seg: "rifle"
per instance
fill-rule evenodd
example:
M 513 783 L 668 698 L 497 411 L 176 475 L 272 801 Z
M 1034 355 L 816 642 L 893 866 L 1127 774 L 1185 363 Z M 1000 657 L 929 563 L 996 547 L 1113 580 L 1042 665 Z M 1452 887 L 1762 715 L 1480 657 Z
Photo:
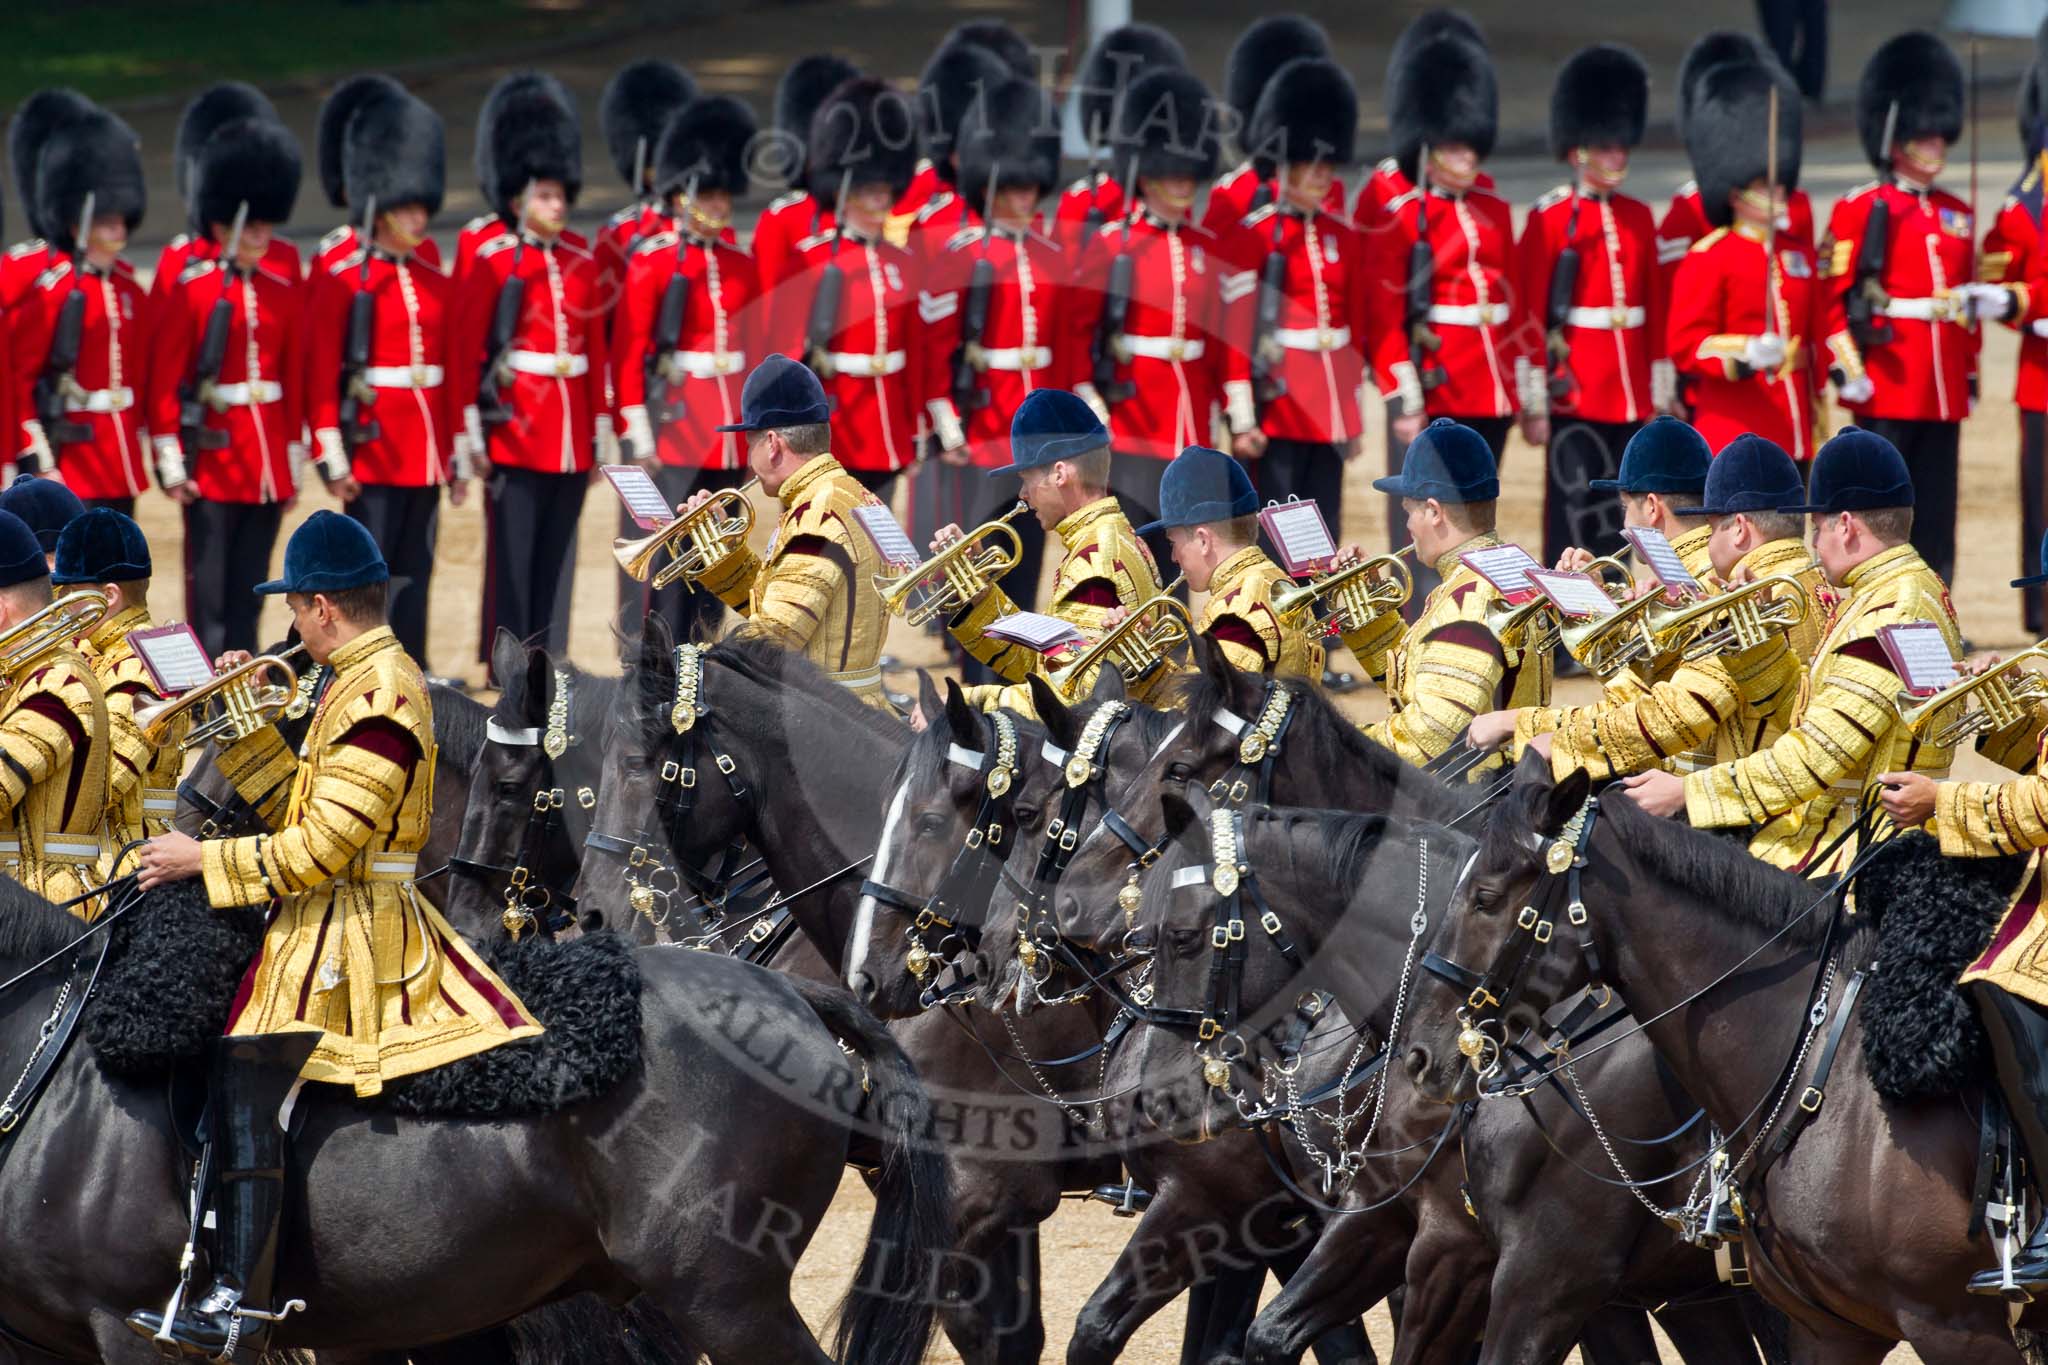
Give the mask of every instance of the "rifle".
M 1283 249 L 1284 214 L 1276 210 L 1273 215 L 1272 239 L 1269 252 L 1262 264 L 1250 351 L 1254 403 L 1262 410 L 1285 392 L 1285 382 L 1275 374 L 1284 355 L 1275 335 L 1280 324 L 1285 292 L 1286 258 Z
M 221 258 L 221 279 L 219 293 L 209 312 L 191 370 L 179 392 L 180 410 L 179 418 L 180 440 L 194 475 L 200 453 L 227 448 L 229 433 L 207 429 L 205 422 L 207 411 L 224 412 L 226 407 L 216 399 L 215 391 L 229 342 L 233 310 L 228 297 L 230 278 L 239 268 L 236 261 L 249 210 L 246 200 L 238 206 Z
M 657 429 L 683 419 L 685 405 L 673 396 L 683 380 L 677 357 L 688 309 L 692 282 L 685 273 L 689 240 L 686 218 L 693 204 L 698 178 L 693 175 L 687 185 L 684 213 L 677 219 L 678 240 L 674 273 L 666 285 L 658 313 L 652 345 L 643 363 L 646 389 L 646 403 L 651 423 Z M 635 452 L 636 456 L 651 456 L 653 452 Z
M 58 311 L 44 365 L 33 389 L 34 410 L 45 435 L 53 465 L 57 451 L 67 444 L 91 442 L 93 433 L 90 424 L 68 420 L 68 401 L 81 392 L 75 373 L 81 350 L 86 302 L 83 284 L 88 239 L 96 204 L 96 194 L 87 192 L 74 240 L 73 287 Z M 40 456 L 25 451 L 18 462 L 24 473 L 40 473 Z
M 363 215 L 361 258 L 357 289 L 350 302 L 342 364 L 339 425 L 345 447 L 351 452 L 381 437 L 381 426 L 370 413 L 377 394 L 364 378 L 370 365 L 375 319 L 375 299 L 369 287 L 369 274 L 377 200 L 370 196 Z
M 1883 311 L 1890 301 L 1883 285 L 1889 255 L 1889 203 L 1879 194 L 1869 209 L 1861 236 L 1854 280 L 1844 300 L 1851 335 L 1859 348 L 1886 345 L 1894 340 L 1895 330 Z M 1880 156 L 1883 182 L 1890 181 L 1890 159 L 1898 116 L 1898 104 L 1894 100 L 1887 113 Z
M 951 395 L 956 411 L 962 415 L 985 406 L 991 401 L 991 395 L 979 380 L 985 366 L 978 363 L 988 319 L 994 280 L 994 266 L 988 252 L 995 227 L 993 212 L 998 166 L 992 168 L 985 196 L 983 234 L 980 254 L 971 269 L 963 303 L 961 339 L 952 361 Z M 1025 250 L 1020 240 L 1017 251 Z
M 806 325 L 806 355 L 812 369 L 822 377 L 830 377 L 834 370 L 830 359 L 832 338 L 837 331 L 845 284 L 843 270 L 838 262 L 845 226 L 846 205 L 852 173 L 849 167 L 843 174 L 837 197 L 831 256 L 821 271 Z
M 1104 301 L 1091 348 L 1091 381 L 1104 405 L 1125 401 L 1136 394 L 1136 383 L 1116 379 L 1120 358 L 1120 341 L 1127 323 L 1134 284 L 1135 262 L 1130 250 L 1131 221 L 1137 207 L 1136 180 L 1136 156 L 1130 161 L 1118 254 L 1111 260 L 1104 292 Z
M 1572 207 L 1568 220 L 1565 246 L 1556 260 L 1546 301 L 1546 335 L 1547 391 L 1552 400 L 1563 400 L 1570 395 L 1573 385 L 1569 364 L 1570 348 L 1564 333 L 1581 272 L 1582 256 L 1576 244 L 1576 235 L 1584 197 L 1575 185 Z
M 479 385 L 477 408 L 482 424 L 488 428 L 501 426 L 511 421 L 514 415 L 505 398 L 503 387 L 512 377 L 509 361 L 523 316 L 526 283 L 521 274 L 527 223 L 526 193 L 521 193 L 519 219 L 515 226 L 517 243 L 508 278 L 497 296 L 486 340 L 486 355 Z
M 1418 196 L 1418 236 L 1411 248 L 1404 288 L 1404 326 L 1408 337 L 1410 360 L 1416 371 L 1420 388 L 1426 393 L 1445 382 L 1448 376 L 1434 357 L 1442 342 L 1429 324 L 1428 315 L 1433 302 L 1434 255 L 1429 236 L 1427 165 L 1431 149 L 1425 144 L 1419 150 L 1415 188 Z

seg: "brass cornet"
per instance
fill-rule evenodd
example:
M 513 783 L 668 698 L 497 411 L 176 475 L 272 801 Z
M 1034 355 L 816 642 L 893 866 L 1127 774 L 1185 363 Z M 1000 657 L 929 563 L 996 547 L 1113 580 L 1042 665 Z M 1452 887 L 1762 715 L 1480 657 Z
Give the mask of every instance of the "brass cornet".
M 1951 748 L 1976 735 L 2002 730 L 2025 718 L 2030 710 L 2048 700 L 2048 680 L 2037 670 L 2021 666 L 2032 661 L 2048 661 L 2048 647 L 2038 643 L 2002 660 L 1977 676 L 1961 679 L 1929 698 L 1913 702 L 1908 693 L 1894 699 L 1902 722 L 1919 739 L 1941 748 Z M 1973 698 L 1977 704 L 1936 729 L 1933 722 L 1944 712 Z
M 1686 661 L 1695 661 L 1727 652 L 1751 649 L 1766 642 L 1770 637 L 1800 625 L 1806 618 L 1809 606 L 1806 592 L 1795 575 L 1778 574 L 1747 582 L 1682 607 L 1653 609 L 1646 623 L 1662 655 L 1680 651 Z
M 1188 646 L 1194 630 L 1187 608 L 1172 595 L 1183 580 L 1184 574 L 1151 598 L 1131 609 L 1124 619 L 1069 664 L 1051 673 L 1048 680 L 1064 701 L 1073 702 L 1080 687 L 1103 662 L 1115 664 L 1127 684 L 1136 684 L 1152 674 L 1170 655 Z
M 1587 572 L 1618 577 L 1620 583 L 1602 583 L 1610 595 L 1619 603 L 1618 609 L 1607 616 L 1588 620 L 1563 622 L 1558 636 L 1569 653 L 1592 673 L 1605 679 L 1640 661 L 1659 656 L 1658 642 L 1646 622 L 1663 602 L 1662 590 L 1633 597 L 1636 581 L 1627 566 L 1616 557 L 1606 557 L 1589 564 Z
M 736 488 L 715 491 L 703 504 L 642 539 L 615 539 L 612 552 L 620 570 L 638 582 L 650 582 L 655 589 L 665 588 L 681 579 L 698 580 L 742 547 L 754 524 L 754 509 L 746 494 L 760 482 L 757 477 Z M 658 571 L 652 568 L 658 551 L 668 549 L 673 557 Z
M 1503 645 L 1537 653 L 1548 652 L 1559 643 L 1564 626 L 1549 599 L 1540 592 L 1518 607 L 1496 602 L 1487 610 L 1484 621 L 1488 629 Z M 1610 595 L 1620 600 L 1634 589 L 1633 573 L 1618 557 L 1606 556 L 1592 561 L 1582 571 L 1599 579 L 1604 574 L 1617 575 L 1620 581 L 1620 591 L 1603 583 Z M 1602 618 L 1601 622 L 1586 625 L 1600 624 L 1613 618 Z
M 1413 542 L 1399 550 L 1367 559 L 1297 585 L 1276 580 L 1269 592 L 1269 603 L 1282 618 L 1307 613 L 1312 620 L 1319 605 L 1328 603 L 1329 617 L 1341 633 L 1355 632 L 1387 612 L 1400 610 L 1413 595 L 1413 577 L 1404 559 L 1414 553 Z
M 1006 514 L 982 524 L 911 569 L 895 577 L 875 576 L 874 581 L 887 611 L 902 616 L 911 626 L 922 626 L 937 618 L 951 616 L 968 605 L 996 580 L 1008 573 L 1022 558 L 1021 539 L 1009 523 L 1030 508 L 1020 499 Z
M 136 704 L 133 716 L 151 747 L 160 747 L 169 736 L 171 724 L 177 717 L 218 697 L 223 705 L 220 714 L 194 725 L 178 743 L 181 753 L 219 738 L 231 742 L 246 738 L 277 719 L 291 704 L 297 691 L 298 675 L 289 659 L 305 652 L 304 644 L 296 644 L 279 654 L 257 656 L 174 698 L 160 698 Z M 258 687 L 264 673 L 276 674 L 281 681 Z

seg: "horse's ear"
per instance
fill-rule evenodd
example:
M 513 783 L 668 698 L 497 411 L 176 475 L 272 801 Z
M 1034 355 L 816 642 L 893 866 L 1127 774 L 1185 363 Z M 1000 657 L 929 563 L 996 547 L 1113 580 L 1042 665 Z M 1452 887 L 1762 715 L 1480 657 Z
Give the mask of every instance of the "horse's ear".
M 1591 791 L 1592 780 L 1584 768 L 1577 768 L 1553 786 L 1545 797 L 1540 820 L 1540 830 L 1545 836 L 1555 837 L 1582 807 Z
M 1098 669 L 1089 699 L 1094 702 L 1127 701 L 1127 691 L 1125 681 L 1121 672 L 1113 663 L 1105 663 Z
M 982 739 L 979 714 L 965 696 L 956 680 L 949 677 L 946 681 L 945 714 L 949 728 L 955 740 L 963 744 L 976 744 Z
M 500 626 L 494 635 L 491 652 L 492 676 L 501 691 L 526 668 L 527 648 L 508 628 Z
M 1073 713 L 1054 689 L 1039 675 L 1035 673 L 1027 676 L 1027 687 L 1031 694 L 1034 710 L 1053 744 L 1062 749 L 1072 749 L 1080 730 Z
M 645 670 L 665 666 L 674 651 L 675 645 L 672 632 L 666 618 L 656 613 L 650 613 L 645 620 L 640 640 L 639 657 L 639 666 Z
M 553 667 L 551 659 L 544 649 L 534 648 L 526 652 L 525 666 L 526 680 L 523 698 L 523 718 L 528 724 L 537 726 L 545 722 L 549 708 Z
M 1243 710 L 1248 678 L 1258 682 L 1257 675 L 1244 675 L 1230 661 L 1226 653 L 1216 642 L 1205 635 L 1197 634 L 1192 642 L 1196 667 L 1213 685 L 1217 695 L 1233 699 L 1234 709 Z
M 927 724 L 934 720 L 943 712 L 944 702 L 934 681 L 926 669 L 920 667 L 917 671 L 918 685 L 918 706 Z

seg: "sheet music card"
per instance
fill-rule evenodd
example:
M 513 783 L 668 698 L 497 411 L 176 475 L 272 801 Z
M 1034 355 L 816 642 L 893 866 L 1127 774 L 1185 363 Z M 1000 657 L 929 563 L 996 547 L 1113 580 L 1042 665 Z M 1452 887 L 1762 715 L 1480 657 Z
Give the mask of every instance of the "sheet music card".
M 1529 572 L 1529 578 L 1561 613 L 1574 620 L 1598 619 L 1614 614 L 1619 608 L 1597 580 L 1585 573 L 1563 573 L 1539 569 Z
M 1624 528 L 1623 534 L 1641 559 L 1665 586 L 1667 600 L 1685 600 L 1696 599 L 1705 595 L 1702 586 L 1686 567 L 1665 535 L 1653 527 Z
M 1529 576 L 1532 571 L 1540 571 L 1542 566 L 1519 545 L 1506 544 L 1496 547 L 1466 552 L 1460 556 L 1461 563 L 1483 577 L 1510 606 L 1523 605 L 1538 595 L 1538 588 Z
M 1023 610 L 1004 616 L 987 625 L 984 635 L 1015 642 L 1046 655 L 1080 643 L 1085 639 L 1070 623 L 1051 615 Z
M 912 568 L 921 563 L 922 559 L 906 533 L 888 507 L 877 502 L 853 507 L 853 515 L 871 539 L 887 564 L 900 569 Z
M 1878 631 L 1878 638 L 1908 692 L 1917 697 L 1929 697 L 1957 681 L 1960 676 L 1957 663 L 1939 626 L 1928 621 L 1884 626 Z
M 150 674 L 156 691 L 162 697 L 174 697 L 212 680 L 216 671 L 191 625 L 181 623 L 152 629 L 132 631 L 125 637 Z
M 1320 571 L 1335 557 L 1336 547 L 1318 505 L 1312 501 L 1291 499 L 1286 503 L 1269 503 L 1258 514 L 1259 521 L 1277 552 L 1283 567 L 1291 577 L 1300 577 Z
M 643 532 L 656 530 L 675 522 L 676 515 L 663 493 L 646 470 L 636 464 L 603 466 L 603 470 L 632 520 Z

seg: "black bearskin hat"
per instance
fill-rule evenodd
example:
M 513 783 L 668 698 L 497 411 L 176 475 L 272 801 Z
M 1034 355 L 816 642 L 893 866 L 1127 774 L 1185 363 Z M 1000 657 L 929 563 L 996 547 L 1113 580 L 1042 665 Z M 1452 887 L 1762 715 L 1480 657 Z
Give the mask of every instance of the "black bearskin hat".
M 1224 84 L 1225 99 L 1235 114 L 1240 140 L 1249 126 L 1268 82 L 1282 67 L 1298 58 L 1332 56 L 1328 36 L 1319 24 L 1298 14 L 1273 14 L 1254 20 L 1239 36 L 1228 55 Z
M 1486 51 L 1457 36 L 1442 35 L 1416 45 L 1399 71 L 1392 75 L 1387 94 L 1391 135 L 1399 168 L 1412 182 L 1416 177 L 1421 149 L 1455 143 L 1468 144 L 1483 158 L 1492 151 L 1498 131 L 1498 93 L 1496 75 Z
M 687 189 L 694 178 L 697 189 L 744 195 L 749 188 L 748 149 L 757 131 L 757 122 L 750 108 L 730 96 L 714 95 L 696 99 L 672 116 L 661 136 L 652 161 L 655 191 L 665 198 Z
M 614 74 L 601 92 L 599 111 L 600 128 L 613 163 L 622 181 L 637 195 L 643 187 L 633 183 L 636 160 L 642 156 L 651 168 L 656 145 L 670 121 L 699 95 L 696 83 L 681 67 L 667 60 L 648 58 L 629 63 Z
M 572 204 L 580 193 L 582 177 L 580 126 L 570 94 L 554 77 L 533 71 L 507 75 L 486 95 L 477 124 L 477 159 L 480 184 L 492 209 L 507 220 L 516 217 L 513 201 L 533 179 L 560 180 Z
M 763 168 L 768 177 L 799 188 L 805 187 L 804 164 L 811 123 L 817 108 L 832 91 L 861 73 L 852 63 L 834 54 L 820 53 L 799 58 L 788 67 L 779 80 L 774 99 L 775 165 Z
M 1193 73 L 1177 68 L 1161 68 L 1138 78 L 1129 85 L 1119 121 L 1115 155 L 1120 168 L 1135 155 L 1138 176 L 1154 178 L 1187 175 L 1203 182 L 1216 175 L 1220 141 L 1216 115 L 1208 88 Z
M 1082 133 L 1092 147 L 1106 146 L 1111 140 L 1119 97 L 1133 80 L 1151 70 L 1165 67 L 1186 68 L 1186 53 L 1178 40 L 1161 28 L 1136 22 L 1112 29 L 1100 36 L 1087 52 L 1075 82 L 1077 107 Z
M 1632 50 L 1616 44 L 1601 43 L 1579 50 L 1560 67 L 1552 92 L 1550 107 L 1550 138 L 1552 155 L 1562 160 L 1578 147 L 1617 145 L 1632 148 L 1641 141 L 1647 120 L 1648 74 L 1644 61 Z
M 229 80 L 207 88 L 187 104 L 181 116 L 174 147 L 174 182 L 181 197 L 189 199 L 194 191 L 189 179 L 192 168 L 202 146 L 216 129 L 230 122 L 250 118 L 278 122 L 278 115 L 272 102 L 251 84 Z
M 1961 137 L 1964 118 L 1964 81 L 1961 67 L 1953 51 L 1933 33 L 1915 29 L 1895 36 L 1879 47 L 1866 64 L 1858 85 L 1856 111 L 1858 130 L 1868 159 L 1882 174 L 1891 171 L 1884 153 L 1884 134 L 1890 110 L 1895 103 L 1898 111 L 1892 142 L 1895 147 L 1922 137 L 1943 136 L 1953 143 Z
M 2023 152 L 2029 156 L 2037 155 L 2048 136 L 2048 108 L 2044 108 L 2041 82 L 2044 65 L 2048 65 L 2048 21 L 2044 21 L 2036 36 L 2035 57 L 2024 77 L 2020 92 L 2017 111 L 2019 132 Z
M 1704 73 L 1716 66 L 1729 62 L 1768 66 L 1774 62 L 1761 40 L 1748 33 L 1736 30 L 1713 30 L 1702 35 L 1692 43 L 1682 58 L 1678 70 L 1675 97 L 1675 124 L 1680 136 L 1684 136 L 1693 102 L 1693 86 Z
M 1342 167 L 1354 162 L 1359 106 L 1355 86 L 1343 67 L 1324 57 L 1301 57 L 1285 63 L 1266 83 L 1244 136 L 1244 144 L 1262 176 L 1270 176 L 1276 167 L 1290 163 L 1326 161 Z
M 1769 173 L 1768 150 L 1769 94 L 1774 85 L 1779 89 L 1778 181 L 1789 189 L 1798 185 L 1801 167 L 1801 102 L 1788 77 L 1774 64 L 1727 62 L 1700 73 L 1695 82 L 1685 139 L 1706 219 L 1717 227 L 1727 227 L 1733 220 L 1730 195 Z
M 404 95 L 404 87 L 390 77 L 379 74 L 364 74 L 347 78 L 338 85 L 321 105 L 316 122 L 316 152 L 317 170 L 323 193 L 334 208 L 349 207 L 343 173 L 344 135 L 352 116 L 367 100 Z
M 1475 20 L 1464 11 L 1446 7 L 1438 7 L 1425 11 L 1409 23 L 1397 37 L 1390 51 L 1385 85 L 1391 90 L 1398 72 L 1404 69 L 1412 53 L 1425 44 L 1442 37 L 1455 37 L 1470 43 L 1482 51 L 1489 50 L 1483 31 Z
M 18 197 L 35 236 L 58 241 L 67 241 L 76 223 L 47 225 L 39 220 L 37 208 L 37 180 L 41 149 L 53 130 L 91 114 L 97 106 L 81 94 L 66 88 L 49 88 L 32 93 L 14 112 L 7 129 L 8 152 Z
M 430 216 L 441 209 L 445 190 L 446 153 L 443 120 L 435 110 L 405 90 L 379 93 L 359 104 L 344 131 L 341 161 L 346 202 L 352 206 L 365 207 L 373 197 L 380 210 L 407 204 L 423 205 Z
M 991 183 L 997 188 L 1033 185 L 1043 194 L 1059 184 L 1061 134 L 1057 112 L 1047 94 L 1034 82 L 1012 77 L 991 90 L 986 98 L 970 108 L 959 129 L 957 145 L 959 160 L 958 190 L 978 212 L 987 204 Z
M 298 191 L 301 172 L 301 152 L 296 139 L 280 122 L 251 116 L 219 126 L 197 150 L 189 212 L 192 227 L 204 237 L 212 224 L 232 224 L 241 203 L 248 203 L 248 220 L 282 225 L 289 220 Z
M 990 49 L 969 41 L 950 40 L 933 55 L 920 76 L 916 102 L 917 123 L 925 155 L 930 158 L 942 179 L 952 181 L 948 159 L 955 151 L 955 135 L 968 112 L 994 88 L 1015 76 L 1011 69 Z
M 810 191 L 822 204 L 835 204 L 842 181 L 851 187 L 886 182 L 898 198 L 907 190 L 916 172 L 918 141 L 910 99 L 878 78 L 859 76 L 842 84 L 823 100 L 813 117 L 808 140 L 806 174 Z
M 961 44 L 972 44 L 988 51 L 1004 64 L 1010 74 L 1029 80 L 1036 80 L 1039 74 L 1032 50 L 1028 42 L 1008 24 L 998 20 L 974 20 L 964 22 L 953 29 L 935 52 Z
M 137 135 L 126 123 L 104 110 L 94 109 L 82 116 L 52 129 L 42 145 L 37 174 L 37 191 L 32 216 L 49 227 L 49 239 L 67 244 L 73 241 L 87 195 L 93 195 L 95 214 L 120 214 L 131 232 L 141 223 L 146 207 L 146 190 Z

